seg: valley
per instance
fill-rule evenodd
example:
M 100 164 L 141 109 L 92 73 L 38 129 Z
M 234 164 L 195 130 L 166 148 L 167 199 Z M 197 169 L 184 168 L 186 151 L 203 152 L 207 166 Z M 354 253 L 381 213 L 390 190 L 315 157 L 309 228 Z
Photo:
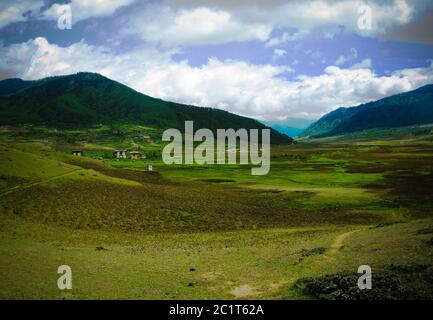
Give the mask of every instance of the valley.
M 352 136 L 300 141 L 297 145 L 272 145 L 270 173 L 263 176 L 250 176 L 250 165 L 164 165 L 160 156 L 163 145 L 154 129 L 140 129 L 151 138 L 138 140 L 135 126 L 114 127 L 102 126 L 73 132 L 40 126 L 4 127 L 0 136 L 0 211 L 0 296 L 4 299 L 246 299 L 306 299 L 320 297 L 321 276 L 349 273 L 356 281 L 358 265 L 367 264 L 382 277 L 394 277 L 394 266 L 407 270 L 397 274 L 405 293 L 417 292 L 424 298 L 431 298 L 431 282 L 421 280 L 412 282 L 405 274 L 430 277 L 433 263 L 433 220 L 432 216 L 433 168 L 433 133 L 424 127 L 421 133 L 402 131 L 401 136 Z M 70 264 L 73 274 L 73 290 L 60 291 L 57 287 L 57 266 Z M 139 150 L 147 157 L 137 160 L 113 158 L 112 151 L 117 149 Z M 378 281 L 379 298 L 390 293 L 385 281 Z M 82 158 L 70 154 L 76 148 L 83 150 Z M 316 280 L 315 291 L 302 283 Z M 147 171 L 150 163 L 154 170 Z
M 138 312 L 152 318 L 237 318 L 245 316 L 276 319 L 298 307 L 304 317 L 310 312 L 327 313 L 320 300 L 368 301 L 365 306 L 383 304 L 388 315 L 411 308 L 389 301 L 433 301 L 433 32 L 433 1 L 423 0 L 204 1 L 90 0 L 1 0 L 0 5 L 0 300 L 16 314 L 18 301 L 31 300 L 31 314 L 46 317 L 53 308 L 47 300 L 67 301 L 66 313 L 82 315 L 80 300 L 140 300 Z M 95 307 L 99 318 L 103 312 L 125 315 L 125 308 Z M 334 302 L 328 314 L 349 317 Z

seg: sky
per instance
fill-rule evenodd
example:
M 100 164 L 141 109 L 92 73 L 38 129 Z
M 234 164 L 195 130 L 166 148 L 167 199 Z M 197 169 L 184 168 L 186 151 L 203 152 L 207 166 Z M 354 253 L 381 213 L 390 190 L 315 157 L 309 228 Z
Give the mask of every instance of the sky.
M 293 1 L 273 0 L 237 0 L 175 0 L 159 1 L 137 0 L 0 0 L 0 79 L 17 77 L 30 80 L 85 71 L 98 73 L 129 86 L 142 93 L 167 100 L 200 106 L 218 108 L 260 120 L 282 121 L 288 118 L 316 119 L 339 107 L 356 105 L 394 94 L 409 91 L 433 82 L 433 0 L 390 0 L 372 1 L 350 0 L 339 1 L 331 0 Z

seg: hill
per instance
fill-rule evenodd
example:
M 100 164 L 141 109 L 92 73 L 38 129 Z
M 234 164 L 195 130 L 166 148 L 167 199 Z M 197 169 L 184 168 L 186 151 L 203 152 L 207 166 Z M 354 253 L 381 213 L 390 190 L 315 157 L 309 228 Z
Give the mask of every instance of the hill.
M 253 128 L 262 129 L 267 127 L 255 120 L 230 113 L 222 110 L 185 105 L 166 101 L 147 96 L 117 82 L 95 73 L 80 73 L 72 75 L 53 77 L 35 81 L 25 81 L 18 79 L 9 79 L 0 81 L 0 125 L 41 124 L 54 127 L 86 127 L 96 124 L 138 124 L 161 129 L 172 128 L 183 129 L 185 120 L 193 120 L 196 128 L 208 128 L 214 131 L 219 128 L 249 129 Z M 275 144 L 282 144 L 291 143 L 293 140 L 271 128 L 271 141 Z
M 11 78 L 13 79 L 7 79 L 0 81 L 0 95 L 7 95 L 15 93 L 30 86 L 35 82 L 31 81 L 25 81 L 21 79 L 15 78 Z
M 349 108 L 340 108 L 327 114 L 309 127 L 305 131 L 302 135 L 312 137 L 321 137 L 330 136 L 372 129 L 380 129 L 393 128 L 414 125 L 420 125 L 433 123 L 433 85 L 427 85 L 412 91 L 395 95 L 372 102 Z

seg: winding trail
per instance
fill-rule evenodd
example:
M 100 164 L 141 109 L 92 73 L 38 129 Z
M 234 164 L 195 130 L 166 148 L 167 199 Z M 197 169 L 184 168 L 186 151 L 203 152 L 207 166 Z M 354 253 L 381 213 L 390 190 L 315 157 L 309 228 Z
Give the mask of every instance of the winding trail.
M 344 241 L 351 235 L 354 233 L 361 231 L 363 229 L 357 229 L 347 232 L 343 233 L 336 237 L 330 246 L 328 253 L 326 256 L 328 257 L 332 257 L 336 255 L 344 245 Z
M 71 175 L 80 171 L 85 171 L 85 169 L 74 169 L 74 170 L 58 175 L 49 178 L 44 180 L 31 183 L 27 184 L 21 184 L 14 187 L 2 193 L 0 193 L 0 197 L 17 191 L 23 190 L 39 185 L 67 176 Z
M 269 286 L 263 290 L 263 287 L 246 284 L 241 285 L 234 288 L 231 288 L 230 292 L 234 297 L 236 299 L 243 299 L 256 297 L 263 293 L 275 292 L 281 290 L 281 288 L 289 284 L 293 284 L 299 277 L 295 276 L 289 279 L 283 279 L 278 283 L 274 283 Z M 334 262 L 339 252 L 344 245 L 345 240 L 354 233 L 364 230 L 361 228 L 342 233 L 336 236 L 333 240 L 325 254 L 316 256 L 314 257 L 310 257 L 309 262 L 310 266 L 314 264 L 324 267 L 333 262 Z

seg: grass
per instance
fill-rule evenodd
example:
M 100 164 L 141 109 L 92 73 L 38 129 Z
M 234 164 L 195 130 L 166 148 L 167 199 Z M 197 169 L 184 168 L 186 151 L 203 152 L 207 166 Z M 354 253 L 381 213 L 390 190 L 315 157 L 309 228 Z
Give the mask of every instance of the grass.
M 255 231 L 189 234 L 187 237 L 180 235 L 151 236 L 114 234 L 97 233 L 85 231 L 78 232 L 73 239 L 57 234 L 60 230 L 48 228 L 48 235 L 40 232 L 46 229 L 32 225 L 44 242 L 24 240 L 16 241 L 2 241 L 2 277 L 3 289 L 9 291 L 1 296 L 25 297 L 27 292 L 34 292 L 33 298 L 61 298 L 63 294 L 54 287 L 56 279 L 55 266 L 68 263 L 74 271 L 74 289 L 70 298 L 142 298 L 146 299 L 199 298 L 234 298 L 232 290 L 247 284 L 269 297 L 278 296 L 278 290 L 285 281 L 287 262 L 297 258 L 284 256 L 290 253 L 289 249 L 298 250 L 332 239 L 332 232 L 326 237 L 322 230 L 275 230 L 271 232 Z M 33 270 L 26 269 L 26 261 L 32 261 Z M 23 237 L 19 230 L 14 229 L 16 236 Z M 102 251 L 95 249 L 100 246 L 108 249 Z M 44 286 L 43 290 L 33 290 L 39 286 Z M 25 277 L 16 278 L 17 273 Z M 191 267 L 197 271 L 191 272 Z
M 360 264 L 369 264 L 375 270 L 392 270 L 391 265 L 417 264 L 429 266 L 433 264 L 432 227 L 433 145 L 425 135 L 407 136 L 396 139 L 376 139 L 358 137 L 354 140 L 334 139 L 307 141 L 291 146 L 273 147 L 271 171 L 267 176 L 251 176 L 250 166 L 165 166 L 158 157 L 134 161 L 114 161 L 106 156 L 102 161 L 91 158 L 120 146 L 127 148 L 136 147 L 128 138 L 121 140 L 111 135 L 112 127 L 100 126 L 85 132 L 67 132 L 71 135 L 88 135 L 85 141 L 73 144 L 64 139 L 62 132 L 51 132 L 38 129 L 37 133 L 19 134 L 10 130 L 0 135 L 0 148 L 3 155 L 0 159 L 0 299 L 90 299 L 94 298 L 123 299 L 306 299 L 319 297 L 298 284 L 306 277 L 326 286 L 327 281 L 340 281 L 340 275 L 353 279 Z M 73 291 L 57 290 L 57 266 L 69 264 L 73 271 Z M 69 150 L 84 147 L 86 157 L 76 158 L 69 155 Z M 158 144 L 147 146 L 144 142 L 141 147 L 148 152 L 161 150 Z M 414 290 L 426 290 L 422 283 L 416 280 Z M 148 163 L 153 164 L 154 172 L 146 172 Z M 137 128 L 131 128 L 131 134 L 136 134 Z

